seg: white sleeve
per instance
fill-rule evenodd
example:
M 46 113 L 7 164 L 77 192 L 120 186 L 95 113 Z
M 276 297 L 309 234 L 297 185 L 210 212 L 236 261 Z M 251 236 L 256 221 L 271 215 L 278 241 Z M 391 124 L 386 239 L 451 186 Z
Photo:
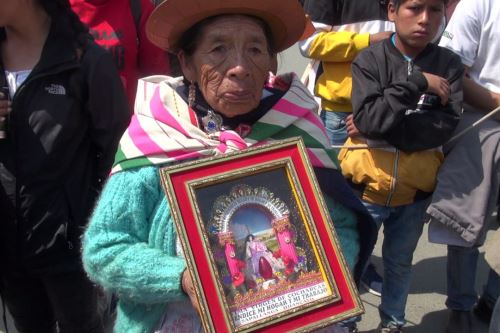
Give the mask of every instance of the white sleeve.
M 481 34 L 483 10 L 484 10 L 483 1 L 479 0 L 461 0 L 458 4 L 449 23 L 446 28 L 440 41 L 439 45 L 448 48 L 460 56 L 463 64 L 470 67 L 474 64 L 477 54 Z

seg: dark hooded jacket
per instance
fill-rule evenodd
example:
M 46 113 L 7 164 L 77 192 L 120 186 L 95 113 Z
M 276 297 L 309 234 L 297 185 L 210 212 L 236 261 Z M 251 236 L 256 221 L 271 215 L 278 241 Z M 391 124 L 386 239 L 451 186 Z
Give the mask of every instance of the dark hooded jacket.
M 17 90 L 12 99 L 12 111 L 7 118 L 7 139 L 0 139 L 0 244 L 1 266 L 14 266 L 37 272 L 56 272 L 80 268 L 80 250 L 79 239 L 102 183 L 108 175 L 120 137 L 129 123 L 130 113 L 122 86 L 110 55 L 90 40 L 84 50 L 79 47 L 53 24 L 39 60 L 26 80 Z M 7 86 L 3 65 L 0 61 L 0 86 Z M 0 41 L 5 39 L 5 32 L 0 28 Z

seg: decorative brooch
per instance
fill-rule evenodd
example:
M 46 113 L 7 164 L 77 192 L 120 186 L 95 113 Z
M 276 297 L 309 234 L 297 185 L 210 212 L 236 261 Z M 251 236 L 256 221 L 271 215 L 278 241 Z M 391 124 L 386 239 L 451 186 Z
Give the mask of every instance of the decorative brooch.
M 221 129 L 223 121 L 222 117 L 211 110 L 208 110 L 207 115 L 201 118 L 202 122 L 202 123 L 206 132 L 209 134 L 222 130 Z

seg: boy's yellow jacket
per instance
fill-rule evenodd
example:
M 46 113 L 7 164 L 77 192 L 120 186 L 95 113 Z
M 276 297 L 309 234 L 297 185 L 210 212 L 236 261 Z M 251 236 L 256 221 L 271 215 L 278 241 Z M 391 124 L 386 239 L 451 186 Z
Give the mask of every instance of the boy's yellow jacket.
M 342 149 L 339 155 L 339 159 L 343 175 L 351 182 L 352 187 L 360 192 L 360 198 L 365 201 L 385 206 L 395 207 L 410 204 L 419 199 L 429 196 L 435 188 L 437 171 L 445 158 L 440 148 L 415 152 L 407 152 L 391 147 L 383 149 Z M 347 147 L 362 146 L 367 144 L 366 140 L 361 138 L 353 139 L 349 138 L 346 143 Z M 367 141 L 370 145 L 373 145 L 371 141 Z
M 321 32 L 315 35 L 308 48 L 308 57 L 321 60 L 323 72 L 317 80 L 314 93 L 321 98 L 321 108 L 325 110 L 350 112 L 352 111 L 351 100 L 352 82 L 351 65 L 352 61 L 359 51 L 365 48 L 369 45 L 369 34 L 360 34 L 345 31 L 332 33 L 328 32 Z
M 413 59 L 407 60 L 393 44 L 389 38 L 363 50 L 353 62 L 352 66 L 353 80 L 353 92 L 352 99 L 354 124 L 367 140 L 361 139 L 347 141 L 346 146 L 365 144 L 373 146 L 373 141 L 383 142 L 388 149 L 342 149 L 339 155 L 343 174 L 361 193 L 362 199 L 368 202 L 391 207 L 406 205 L 430 195 L 434 190 L 438 170 L 444 158 L 440 147 L 450 139 L 459 121 L 462 107 L 462 82 L 464 69 L 459 57 L 449 50 L 430 44 Z M 439 97 L 428 92 L 428 84 L 423 72 L 433 73 L 449 81 L 450 93 L 447 103 L 443 105 Z

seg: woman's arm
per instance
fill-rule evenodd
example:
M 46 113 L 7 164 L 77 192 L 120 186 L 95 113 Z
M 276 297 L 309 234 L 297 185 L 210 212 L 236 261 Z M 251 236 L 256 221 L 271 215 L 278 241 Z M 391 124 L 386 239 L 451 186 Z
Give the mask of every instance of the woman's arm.
M 150 304 L 168 302 L 184 295 L 181 288 L 181 275 L 186 266 L 184 259 L 177 257 L 175 251 L 176 238 L 169 208 L 159 183 L 158 169 L 154 167 L 145 167 L 130 171 L 123 171 L 112 176 L 106 185 L 95 210 L 89 226 L 84 235 L 83 244 L 83 264 L 90 278 L 122 298 L 138 303 Z
M 464 101 L 469 104 L 476 108 L 485 112 L 485 113 L 490 111 L 500 106 L 500 94 L 491 91 L 478 84 L 473 80 L 466 75 L 464 78 L 463 85 Z M 497 114 L 495 118 L 496 120 L 500 120 L 500 114 Z

